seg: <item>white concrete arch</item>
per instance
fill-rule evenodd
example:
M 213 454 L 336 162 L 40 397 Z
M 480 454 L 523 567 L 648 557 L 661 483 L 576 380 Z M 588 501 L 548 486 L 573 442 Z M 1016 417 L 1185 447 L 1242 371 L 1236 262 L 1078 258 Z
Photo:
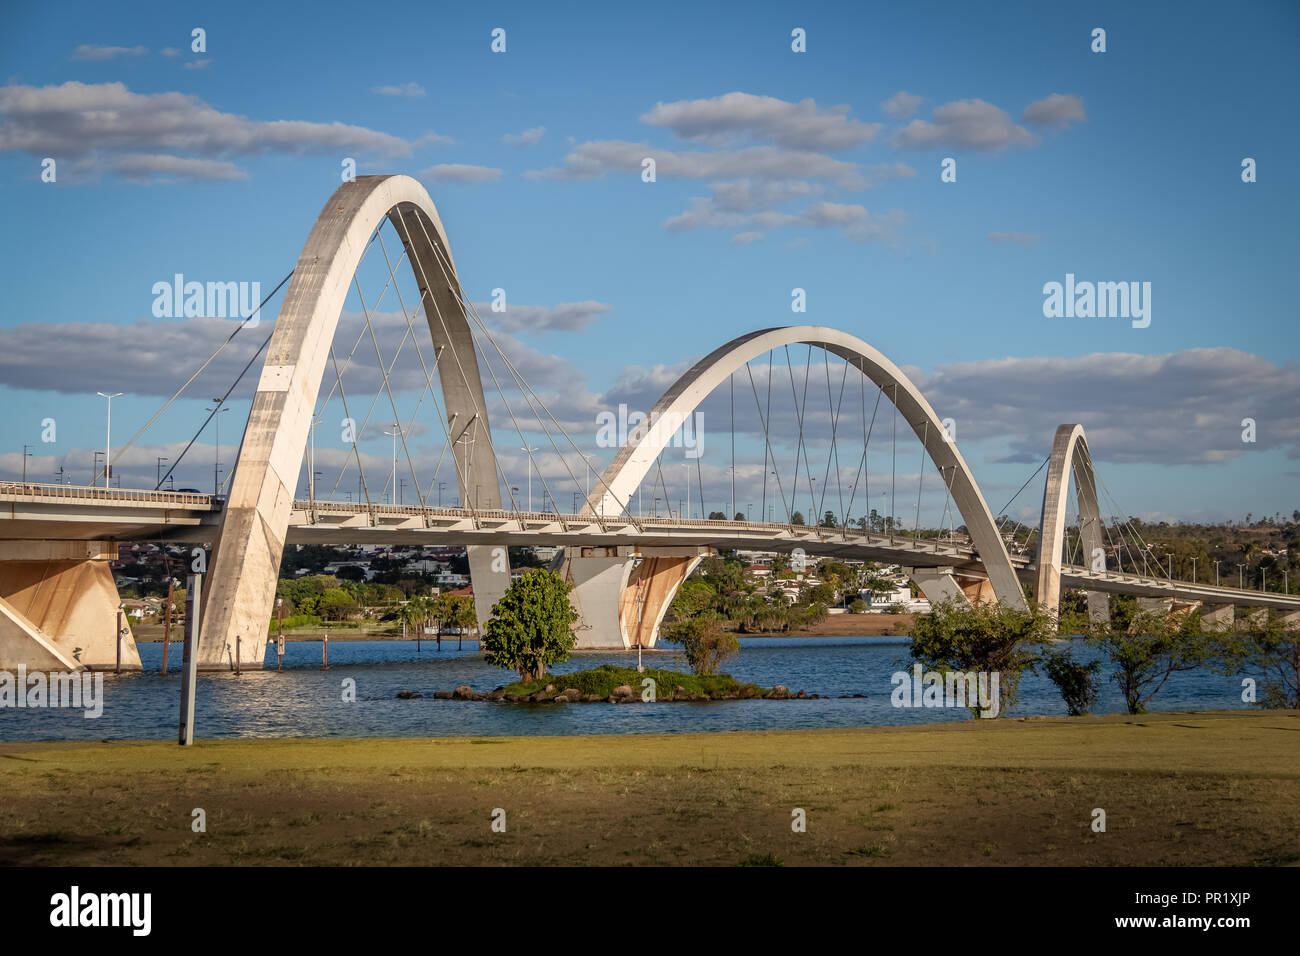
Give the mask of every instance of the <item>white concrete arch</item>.
M 323 208 L 303 248 L 274 328 L 237 461 L 203 600 L 199 663 L 204 669 L 232 668 L 237 650 L 243 667 L 261 667 L 282 551 L 311 422 L 341 310 L 372 232 L 387 218 L 403 241 L 428 323 L 452 438 L 461 441 L 456 468 L 461 500 L 483 510 L 500 507 L 499 484 L 475 348 L 445 230 L 425 188 L 410 176 L 362 176 L 340 186 Z M 469 548 L 478 616 L 483 621 L 509 581 L 508 571 L 492 570 L 491 547 Z
M 1083 427 L 1078 424 L 1062 424 L 1057 428 L 1048 465 L 1041 518 L 1034 594 L 1039 606 L 1053 616 L 1059 613 L 1067 502 L 1070 476 L 1074 476 L 1078 513 L 1080 517 L 1083 563 L 1089 568 L 1100 554 L 1104 571 L 1104 528 L 1099 509 L 1093 465 Z M 1104 619 L 1108 609 L 1107 595 L 1099 592 L 1089 592 L 1089 615 L 1094 619 Z
M 795 326 L 761 330 L 737 337 L 703 358 L 666 391 L 648 415 L 647 422 L 632 435 L 616 455 L 584 508 L 589 514 L 614 515 L 623 513 L 629 500 L 679 426 L 709 394 L 745 364 L 770 350 L 793 344 L 809 344 L 841 357 L 881 387 L 922 443 L 929 458 L 951 484 L 951 494 L 987 570 L 997 601 L 1023 610 L 1028 605 L 992 515 L 955 443 L 947 440 L 943 424 L 919 390 L 893 362 L 863 340 L 851 334 L 823 326 Z

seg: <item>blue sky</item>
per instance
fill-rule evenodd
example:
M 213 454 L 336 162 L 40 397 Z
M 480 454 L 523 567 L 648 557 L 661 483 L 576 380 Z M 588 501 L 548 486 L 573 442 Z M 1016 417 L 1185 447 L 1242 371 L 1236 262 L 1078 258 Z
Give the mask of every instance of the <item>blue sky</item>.
M 1294 99 L 1300 67 L 1300 14 L 1294 4 L 1094 4 L 718 5 L 486 5 L 460 11 L 392 3 L 373 17 L 350 3 L 294 8 L 225 4 L 62 5 L 58 15 L 8 3 L 0 14 L 0 189 L 5 306 L 0 316 L 0 475 L 17 475 L 22 444 L 36 445 L 35 472 L 64 463 L 84 483 L 91 449 L 103 441 L 103 390 L 127 392 L 114 406 L 115 443 L 127 438 L 210 351 L 208 339 L 181 337 L 167 355 L 146 354 L 151 318 L 152 283 L 172 277 L 260 282 L 266 292 L 290 269 L 347 156 L 365 173 L 408 173 L 423 181 L 441 212 L 468 296 L 482 304 L 497 286 L 553 323 L 511 332 L 573 430 L 619 399 L 645 406 L 696 358 L 749 329 L 807 322 L 853 331 L 910 371 L 941 414 L 956 417 L 959 444 L 995 508 L 1046 455 L 1057 422 L 1084 421 L 1099 470 L 1127 513 L 1173 518 L 1234 517 L 1300 508 L 1300 338 L 1291 278 L 1297 258 Z M 1082 280 L 1151 282 L 1152 321 L 1044 318 L 1042 286 L 1070 273 Z M 144 439 L 124 474 L 145 480 L 157 455 L 190 438 L 203 404 L 182 399 Z M 658 181 L 644 184 L 628 156 L 657 156 Z M 571 303 L 599 304 L 577 321 L 555 319 Z M 60 423 L 54 446 L 39 442 L 43 417 Z M 807 314 L 790 313 L 793 287 L 807 290 Z M 57 158 L 58 183 L 42 183 L 40 161 Z M 940 182 L 942 158 L 957 159 L 957 182 Z M 807 53 L 791 52 L 791 28 L 807 30 Z M 1257 160 L 1258 182 L 1241 182 L 1242 157 Z M 490 52 L 492 28 L 506 29 L 507 52 Z M 1106 29 L 1106 53 L 1090 51 L 1092 28 Z M 1257 442 L 1241 442 L 1243 417 L 1257 420 Z M 192 28 L 206 30 L 206 53 L 190 51 Z M 128 105 L 111 123 L 86 115 Z M 155 120 L 167 108 L 178 125 L 170 133 Z M 134 339 L 111 334 L 144 321 Z

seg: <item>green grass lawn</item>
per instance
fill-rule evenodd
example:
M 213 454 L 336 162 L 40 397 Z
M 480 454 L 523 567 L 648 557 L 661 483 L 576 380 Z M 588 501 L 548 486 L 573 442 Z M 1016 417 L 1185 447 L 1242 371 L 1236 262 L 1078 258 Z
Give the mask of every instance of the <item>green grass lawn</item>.
M 185 750 L 170 742 L 0 744 L 0 863 L 241 865 L 254 864 L 573 864 L 596 863 L 751 865 L 1280 865 L 1300 862 L 1300 712 L 1260 711 L 981 721 L 911 727 L 662 735 L 407 739 L 276 739 L 205 741 Z M 207 833 L 190 828 L 196 807 L 206 811 Z M 1106 810 L 1107 832 L 1091 831 L 1096 808 Z M 506 811 L 506 833 L 490 828 L 496 808 Z M 807 815 L 806 833 L 790 829 L 797 809 Z

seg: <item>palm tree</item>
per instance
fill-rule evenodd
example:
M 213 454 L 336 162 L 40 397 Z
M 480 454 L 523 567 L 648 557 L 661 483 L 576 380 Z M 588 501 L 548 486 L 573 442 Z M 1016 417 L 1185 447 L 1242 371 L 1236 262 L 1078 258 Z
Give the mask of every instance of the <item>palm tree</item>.
M 405 628 L 409 626 L 417 629 L 417 640 L 422 631 L 424 621 L 428 618 L 429 610 L 427 598 L 420 596 L 414 596 L 399 610 L 399 617 Z

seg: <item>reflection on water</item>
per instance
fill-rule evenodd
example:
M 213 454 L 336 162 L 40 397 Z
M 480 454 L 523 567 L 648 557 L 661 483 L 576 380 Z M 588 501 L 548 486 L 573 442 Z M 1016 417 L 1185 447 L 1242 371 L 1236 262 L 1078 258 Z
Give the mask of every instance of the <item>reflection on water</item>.
M 441 652 L 426 641 L 418 653 L 413 641 L 329 642 L 330 670 L 322 671 L 320 643 L 288 642 L 283 672 L 276 673 L 274 645 L 268 645 L 267 670 L 234 675 L 199 675 L 195 724 L 198 737 L 549 735 L 786 729 L 920 723 L 972 719 L 965 709 L 895 708 L 890 704 L 891 674 L 911 667 L 907 637 L 841 638 L 741 638 L 742 651 L 724 667 L 741 681 L 826 695 L 830 699 L 643 704 L 540 705 L 432 700 L 432 693 L 465 684 L 484 692 L 509 682 L 513 675 L 485 663 L 473 641 L 457 652 L 455 640 L 444 640 Z M 179 705 L 179 648 L 171 648 L 168 676 L 158 675 L 162 644 L 140 644 L 144 673 L 105 677 L 103 716 L 86 720 L 79 710 L 0 709 L 0 740 L 74 740 L 175 738 Z M 1249 708 L 1240 701 L 1241 680 L 1200 670 L 1172 675 L 1152 704 L 1156 710 Z M 1025 676 L 1013 715 L 1065 715 L 1065 708 L 1055 687 L 1042 675 Z M 553 669 L 557 675 L 606 663 L 635 666 L 635 653 L 582 652 Z M 682 655 L 671 650 L 644 654 L 647 667 L 688 670 Z M 1123 712 L 1123 702 L 1113 681 L 1105 681 L 1097 713 Z M 343 702 L 343 680 L 356 681 L 356 702 Z M 1075 655 L 1087 661 L 1094 656 L 1083 642 L 1076 642 Z M 426 695 L 421 700 L 396 700 L 402 689 Z

